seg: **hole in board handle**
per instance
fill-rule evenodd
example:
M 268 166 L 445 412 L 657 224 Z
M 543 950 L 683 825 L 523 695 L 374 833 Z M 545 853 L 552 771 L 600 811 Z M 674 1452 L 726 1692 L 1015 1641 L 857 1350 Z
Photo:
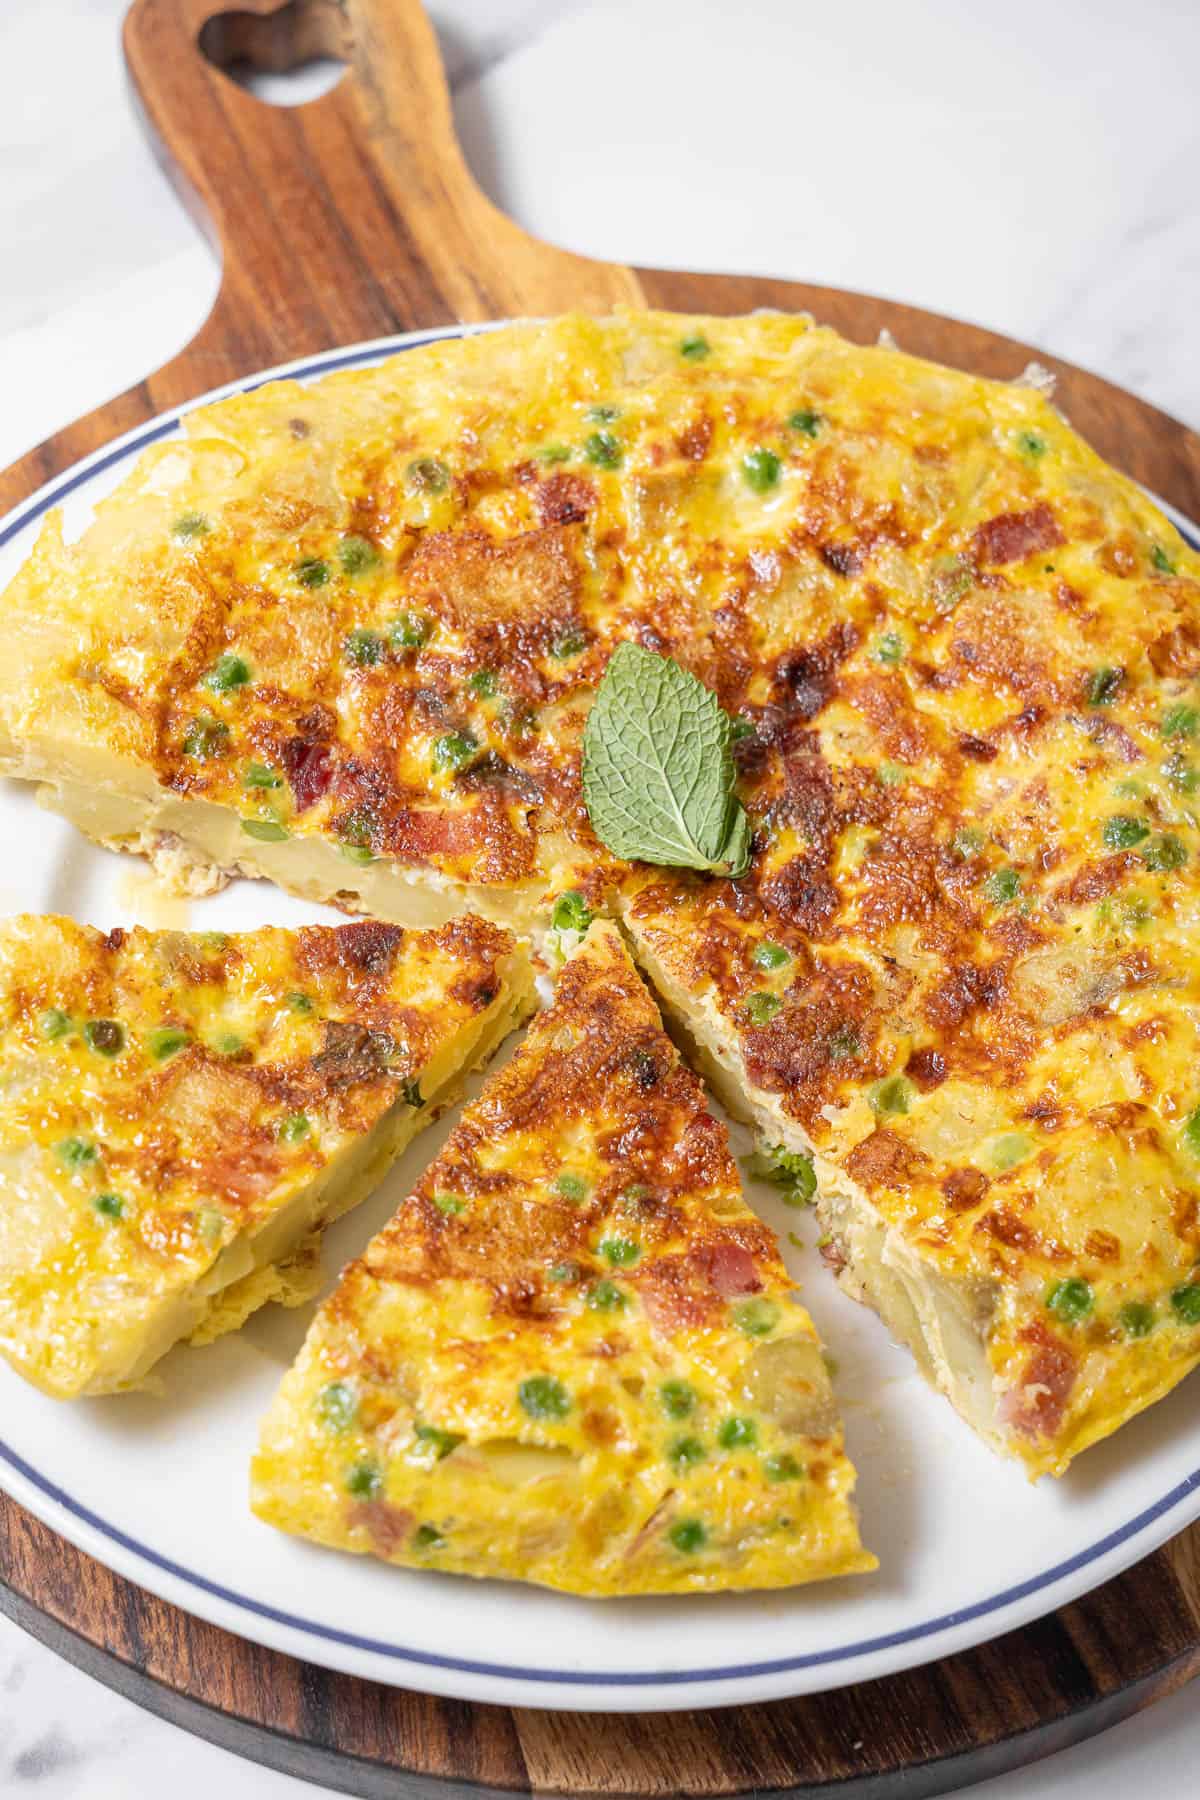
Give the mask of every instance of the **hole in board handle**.
M 266 16 L 233 9 L 216 15 L 201 27 L 197 45 L 207 61 L 238 85 L 266 103 L 281 106 L 300 106 L 330 91 L 342 79 L 351 49 L 350 27 L 340 0 L 292 0 Z

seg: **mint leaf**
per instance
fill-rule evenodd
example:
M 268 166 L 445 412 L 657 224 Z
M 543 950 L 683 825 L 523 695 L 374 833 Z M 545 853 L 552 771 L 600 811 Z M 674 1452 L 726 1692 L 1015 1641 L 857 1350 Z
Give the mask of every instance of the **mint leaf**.
M 711 692 L 673 660 L 625 642 L 611 656 L 583 733 L 583 794 L 593 828 L 606 847 L 621 858 L 710 871 L 738 878 L 747 871 L 750 852 L 750 823 L 735 793 L 731 722 Z

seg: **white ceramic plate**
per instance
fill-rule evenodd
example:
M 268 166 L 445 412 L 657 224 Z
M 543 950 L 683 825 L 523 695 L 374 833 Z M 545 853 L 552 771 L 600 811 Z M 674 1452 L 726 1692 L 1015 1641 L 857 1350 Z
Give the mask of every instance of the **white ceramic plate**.
M 881 1558 L 878 1574 L 781 1594 L 589 1603 L 517 1586 L 394 1570 L 288 1539 L 256 1521 L 246 1507 L 247 1467 L 259 1420 L 311 1316 L 267 1307 L 239 1334 L 204 1349 L 175 1351 L 162 1366 L 165 1396 L 135 1395 L 61 1406 L 0 1368 L 0 1482 L 13 1497 L 86 1552 L 155 1593 L 233 1632 L 324 1665 L 381 1681 L 479 1701 L 577 1709 L 650 1710 L 757 1701 L 873 1678 L 979 1643 L 1050 1611 L 1122 1570 L 1200 1515 L 1200 1424 L 1191 1383 L 1086 1456 L 1063 1481 L 1030 1486 L 1021 1471 L 994 1458 L 921 1380 L 872 1315 L 841 1296 L 818 1263 L 811 1218 L 785 1209 L 772 1190 L 754 1187 L 750 1198 L 781 1232 L 788 1263 L 835 1358 L 849 1450 L 858 1468 L 864 1539 Z M 332 917 L 261 884 L 239 883 L 207 902 L 165 903 L 137 864 L 95 848 L 35 805 L 30 789 L 0 782 L 0 910 L 55 910 L 104 927 L 133 922 L 233 929 Z M 61 500 L 73 531 L 144 445 L 177 429 L 177 415 L 140 429 L 57 480 L 0 526 L 0 589 L 29 548 L 41 514 Z M 325 1261 L 331 1276 L 388 1216 L 449 1128 L 449 1119 L 420 1139 L 376 1195 L 328 1234 Z M 450 333 L 423 333 L 274 370 L 307 379 Z

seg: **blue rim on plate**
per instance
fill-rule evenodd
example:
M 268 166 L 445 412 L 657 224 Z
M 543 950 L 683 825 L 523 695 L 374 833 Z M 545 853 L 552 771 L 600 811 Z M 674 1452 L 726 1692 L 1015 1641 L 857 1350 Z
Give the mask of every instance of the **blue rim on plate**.
M 511 1681 L 586 1687 L 647 1688 L 746 1680 L 843 1663 L 948 1631 L 1035 1595 L 1124 1546 L 1200 1489 L 1200 1468 L 1194 1471 L 1152 1506 L 1075 1555 L 1030 1578 L 971 1605 L 903 1629 L 828 1650 L 765 1661 L 684 1670 L 648 1671 L 574 1671 L 480 1661 L 433 1653 L 358 1635 L 264 1604 L 174 1562 L 90 1510 L 36 1470 L 0 1438 L 0 1459 L 49 1501 L 119 1547 L 180 1582 L 251 1615 L 312 1637 L 370 1654 L 417 1665 Z M 454 326 L 396 338 L 291 364 L 269 374 L 217 390 L 131 434 L 51 482 L 0 526 L 0 549 L 80 486 L 177 430 L 184 415 L 218 396 L 250 392 L 277 379 L 308 379 L 384 358 L 405 350 L 488 327 Z M 1200 535 L 1172 506 L 1164 507 L 1190 546 L 1200 552 Z

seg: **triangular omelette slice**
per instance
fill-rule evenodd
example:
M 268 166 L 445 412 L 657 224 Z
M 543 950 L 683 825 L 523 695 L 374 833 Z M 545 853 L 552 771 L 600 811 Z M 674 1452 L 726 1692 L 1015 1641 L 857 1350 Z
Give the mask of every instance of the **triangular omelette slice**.
M 589 1596 L 781 1586 L 870 1568 L 849 1497 L 854 1481 L 816 1332 L 795 1299 L 770 1231 L 747 1210 L 724 1131 L 674 1048 L 615 928 L 597 922 L 561 973 L 556 995 L 510 1063 L 492 1076 L 422 1180 L 321 1309 L 265 1423 L 253 1471 L 253 1508 L 264 1521 L 334 1546 L 419 1568 L 522 1579 Z
M 427 933 L 374 923 L 238 934 L 114 930 L 107 935 L 59 917 L 22 916 L 0 927 L 0 1352 L 35 1385 L 61 1398 L 134 1386 L 181 1337 L 207 1339 L 238 1325 L 264 1300 L 310 1298 L 319 1277 L 313 1232 L 365 1197 L 413 1134 L 452 1096 L 461 1071 L 487 1058 L 532 1000 L 527 958 L 506 931 L 473 917 Z

